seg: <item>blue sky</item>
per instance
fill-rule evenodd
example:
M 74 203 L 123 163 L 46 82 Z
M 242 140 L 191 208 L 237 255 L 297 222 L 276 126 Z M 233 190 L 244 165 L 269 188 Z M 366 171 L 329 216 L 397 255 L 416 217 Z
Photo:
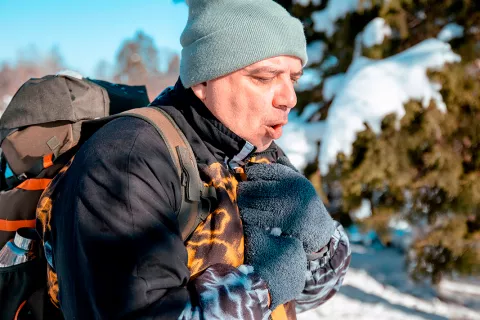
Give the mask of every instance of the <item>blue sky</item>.
M 179 53 L 181 49 L 179 38 L 187 19 L 188 9 L 185 3 L 176 3 L 172 0 L 138 0 L 134 1 L 118 0 L 93 0 L 73 1 L 47 0 L 0 0 L 0 64 L 5 61 L 13 62 L 21 50 L 25 51 L 31 46 L 35 46 L 40 54 L 44 54 L 56 46 L 64 59 L 67 66 L 81 72 L 85 75 L 92 76 L 96 64 L 103 59 L 112 64 L 117 51 L 124 40 L 133 36 L 137 30 L 142 30 L 153 38 L 158 48 L 167 47 Z

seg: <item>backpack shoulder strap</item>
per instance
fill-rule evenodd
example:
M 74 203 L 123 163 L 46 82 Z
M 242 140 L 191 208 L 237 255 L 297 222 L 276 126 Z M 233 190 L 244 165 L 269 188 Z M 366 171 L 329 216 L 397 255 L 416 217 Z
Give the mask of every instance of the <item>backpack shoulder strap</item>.
M 145 120 L 153 126 L 165 142 L 171 157 L 176 167 L 178 176 L 180 177 L 181 185 L 182 201 L 180 209 L 177 215 L 179 225 L 183 240 L 186 241 L 202 220 L 204 220 L 208 214 L 202 207 L 201 196 L 206 188 L 200 178 L 194 153 L 188 141 L 183 133 L 170 116 L 160 108 L 148 107 L 133 109 L 118 115 L 131 116 Z

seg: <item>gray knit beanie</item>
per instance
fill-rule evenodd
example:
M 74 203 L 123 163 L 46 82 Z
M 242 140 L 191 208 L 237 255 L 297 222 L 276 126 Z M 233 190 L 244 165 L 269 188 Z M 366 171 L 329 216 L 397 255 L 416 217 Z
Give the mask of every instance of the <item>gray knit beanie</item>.
M 256 62 L 269 58 L 281 55 L 288 55 L 300 58 L 304 67 L 307 61 L 306 42 L 303 27 L 300 21 L 289 14 L 282 6 L 271 0 L 187 0 L 189 11 L 188 21 L 180 39 L 182 50 L 180 68 L 180 78 L 185 88 L 226 75 Z

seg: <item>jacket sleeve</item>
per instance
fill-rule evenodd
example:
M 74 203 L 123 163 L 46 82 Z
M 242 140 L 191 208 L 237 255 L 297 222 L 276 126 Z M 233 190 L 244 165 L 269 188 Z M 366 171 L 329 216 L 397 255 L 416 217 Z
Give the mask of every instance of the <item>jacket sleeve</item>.
M 317 307 L 324 303 L 332 297 L 338 292 L 343 282 L 344 278 L 350 264 L 351 256 L 351 251 L 348 238 L 342 226 L 335 220 L 336 228 L 328 244 L 318 252 L 307 256 L 308 261 L 306 282 L 304 290 L 296 300 L 296 309 L 297 313 L 303 312 Z
M 267 311 L 262 308 L 264 282 L 229 266 L 212 267 L 194 280 L 190 281 L 187 252 L 180 234 L 175 213 L 181 202 L 180 182 L 165 144 L 152 127 L 142 120 L 130 118 L 122 118 L 113 121 L 93 135 L 77 153 L 72 164 L 57 187 L 54 194 L 51 226 L 54 267 L 58 277 L 60 307 L 66 319 L 176 319 L 180 316 L 184 319 L 196 319 L 184 310 L 190 310 L 201 318 L 221 318 L 226 310 L 232 310 L 236 305 L 229 293 L 234 292 L 251 303 L 252 316 L 244 319 L 259 319 Z M 243 288 L 239 287 L 233 279 L 238 279 L 245 284 Z M 218 297 L 215 303 L 209 302 L 212 297 Z

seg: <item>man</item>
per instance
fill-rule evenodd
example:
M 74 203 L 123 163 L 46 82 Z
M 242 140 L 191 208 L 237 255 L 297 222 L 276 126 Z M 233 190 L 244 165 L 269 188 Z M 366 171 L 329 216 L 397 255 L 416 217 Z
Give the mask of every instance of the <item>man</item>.
M 319 306 L 338 291 L 350 261 L 349 243 L 341 226 L 330 218 L 310 183 L 293 168 L 273 141 L 281 136 L 289 111 L 297 104 L 293 85 L 299 78 L 307 59 L 305 38 L 301 23 L 272 0 L 190 0 L 189 18 L 181 39 L 183 45 L 179 82 L 172 88 L 166 89 L 152 104 L 166 111 L 184 133 L 194 151 L 202 181 L 215 188 L 217 199 L 206 218 L 187 241 L 183 242 L 176 217 L 181 201 L 181 184 L 164 142 L 150 125 L 142 120 L 126 117 L 111 121 L 96 133 L 80 148 L 52 198 L 54 202 L 51 225 L 53 257 L 58 278 L 59 304 L 66 319 L 268 319 L 296 319 L 295 313 Z

